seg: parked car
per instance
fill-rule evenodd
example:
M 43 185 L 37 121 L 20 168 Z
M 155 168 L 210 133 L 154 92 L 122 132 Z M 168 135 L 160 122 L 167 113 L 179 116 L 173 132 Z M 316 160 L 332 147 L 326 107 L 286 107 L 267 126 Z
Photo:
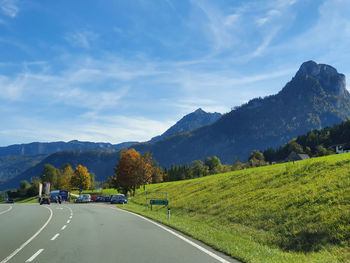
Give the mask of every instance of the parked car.
M 104 202 L 110 202 L 111 200 L 111 196 L 109 195 L 105 195 L 104 198 Z
M 110 202 L 112 204 L 118 204 L 127 203 L 128 199 L 122 194 L 117 194 L 119 195 L 113 195 Z
M 40 199 L 40 205 L 45 204 L 51 205 L 50 204 L 51 200 L 49 199 L 51 198 L 45 197 L 44 197 Z
M 103 196 L 98 196 L 97 198 L 96 196 L 95 202 L 105 202 L 105 197 Z
M 78 203 L 87 203 L 91 202 L 91 198 L 90 194 L 82 194 L 78 197 L 80 198 L 75 199 L 75 201 L 73 202 Z
M 98 197 L 103 197 L 103 195 L 91 195 L 91 201 L 95 202 Z

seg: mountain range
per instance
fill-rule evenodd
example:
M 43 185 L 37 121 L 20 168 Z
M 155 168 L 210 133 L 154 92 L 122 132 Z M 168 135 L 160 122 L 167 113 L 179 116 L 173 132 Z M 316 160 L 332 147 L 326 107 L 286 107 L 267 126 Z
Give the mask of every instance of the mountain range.
M 51 164 L 60 169 L 66 163 L 70 163 L 73 168 L 79 164 L 86 166 L 90 171 L 94 172 L 98 181 L 105 181 L 105 179 L 113 174 L 113 170 L 117 163 L 118 153 L 121 149 L 127 148 L 138 143 L 136 142 L 129 142 L 118 144 L 85 142 L 75 140 L 67 142 L 59 142 L 43 143 L 37 142 L 26 144 L 11 145 L 6 147 L 0 147 L 0 189 L 16 188 L 21 180 L 26 180 L 30 181 L 30 178 L 39 176 L 42 171 L 45 164 Z M 151 141 L 155 142 L 179 132 L 191 131 L 200 127 L 211 124 L 221 117 L 221 113 L 208 113 L 199 108 L 197 110 L 185 116 L 161 135 L 154 138 Z
M 329 65 L 319 64 L 313 61 L 303 63 L 291 81 L 287 83 L 279 93 L 263 98 L 256 98 L 224 115 L 219 120 L 212 124 L 193 131 L 174 135 L 154 143 L 144 143 L 136 145 L 135 149 L 141 152 L 149 151 L 162 166 L 168 166 L 175 164 L 189 163 L 194 160 L 203 160 L 208 156 L 218 156 L 224 163 L 232 163 L 235 158 L 245 161 L 254 149 L 263 149 L 280 146 L 294 138 L 309 131 L 336 124 L 346 120 L 350 117 L 350 95 L 346 88 L 345 76 Z
M 123 147 L 132 147 L 141 152 L 150 151 L 161 166 L 166 167 L 172 164 L 179 164 L 190 163 L 194 160 L 203 160 L 208 156 L 217 156 L 225 163 L 231 163 L 237 158 L 245 162 L 253 149 L 262 150 L 271 147 L 277 147 L 298 136 L 313 130 L 337 124 L 350 118 L 350 94 L 346 89 L 345 76 L 329 65 L 309 61 L 303 63 L 293 78 L 283 88 L 279 93 L 263 98 L 255 98 L 246 103 L 223 115 L 216 113 L 207 113 L 200 109 L 184 117 L 163 134 L 143 143 L 127 143 Z M 18 187 L 18 181 L 39 175 L 45 163 L 50 163 L 59 168 L 65 163 L 82 164 L 95 173 L 97 182 L 103 180 L 112 174 L 117 160 L 117 149 L 111 144 L 72 141 L 68 143 L 70 148 L 65 143 L 50 144 L 19 145 L 0 148 L 0 155 L 15 154 L 24 156 L 28 154 L 46 154 L 39 162 L 22 173 L 0 184 L 0 188 Z M 50 150 L 54 151 L 71 150 L 80 150 L 75 152 L 66 151 L 50 154 Z M 87 149 L 82 147 L 86 143 Z M 73 145 L 81 147 L 77 149 Z M 0 172 L 2 167 L 0 161 Z

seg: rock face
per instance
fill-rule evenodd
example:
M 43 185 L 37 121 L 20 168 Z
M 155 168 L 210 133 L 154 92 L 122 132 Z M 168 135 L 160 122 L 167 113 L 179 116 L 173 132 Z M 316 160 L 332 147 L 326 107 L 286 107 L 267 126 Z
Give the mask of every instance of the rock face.
M 213 123 L 219 119 L 222 115 L 221 114 L 216 112 L 214 113 L 209 113 L 204 111 L 200 108 L 195 111 L 185 116 L 174 125 L 167 130 L 166 132 L 159 136 L 152 138 L 150 142 L 154 143 L 155 142 L 172 135 L 183 132 L 189 132 L 204 126 L 209 125 Z
M 346 89 L 346 80 L 345 75 L 338 73 L 336 69 L 331 66 L 324 64 L 318 64 L 313 61 L 309 61 L 302 64 L 300 68 L 295 77 L 302 79 L 311 78 L 318 82 L 322 86 L 324 90 L 331 94 L 336 96 L 343 97 L 350 96 Z
M 263 150 L 270 147 L 278 147 L 298 136 L 312 130 L 335 125 L 350 118 L 350 95 L 345 87 L 345 76 L 329 65 L 319 64 L 312 61 L 304 62 L 295 75 L 278 94 L 262 98 L 256 98 L 226 114 L 210 126 L 206 126 L 191 132 L 172 136 L 151 144 L 141 144 L 135 147 L 139 152 L 150 151 L 158 162 L 165 167 L 174 164 L 184 164 L 198 159 L 203 160 L 208 156 L 217 155 L 223 162 L 232 163 L 235 157 L 245 161 L 253 149 Z

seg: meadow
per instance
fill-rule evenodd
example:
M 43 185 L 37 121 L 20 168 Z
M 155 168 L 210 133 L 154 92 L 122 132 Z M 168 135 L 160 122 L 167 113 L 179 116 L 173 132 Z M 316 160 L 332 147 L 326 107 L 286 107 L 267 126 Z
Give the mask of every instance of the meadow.
M 161 206 L 154 206 L 152 211 L 145 206 L 145 192 L 140 188 L 125 209 L 141 214 L 168 225 L 208 244 L 216 249 L 244 262 L 350 262 L 350 154 L 342 154 L 310 159 L 310 160 L 267 166 L 220 174 L 189 180 L 149 185 L 146 186 L 146 191 L 156 191 L 167 192 L 171 211 L 171 219 L 167 221 L 167 207 Z M 153 197 L 158 198 L 160 194 Z

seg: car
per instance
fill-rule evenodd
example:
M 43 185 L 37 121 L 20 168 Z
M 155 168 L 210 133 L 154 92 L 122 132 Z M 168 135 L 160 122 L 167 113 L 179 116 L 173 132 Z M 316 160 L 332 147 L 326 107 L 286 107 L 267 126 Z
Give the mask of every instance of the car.
M 111 196 L 109 195 L 105 195 L 104 198 L 104 202 L 110 202 L 111 200 Z
M 103 196 L 97 196 L 95 200 L 95 202 L 105 202 L 105 197 Z
M 14 203 L 14 200 L 10 198 L 6 200 L 6 203 Z
M 91 198 L 90 194 L 82 194 L 78 197 L 80 198 L 75 199 L 75 201 L 73 202 L 78 203 L 87 203 L 91 202 Z
M 117 195 L 113 195 L 110 202 L 112 204 L 118 204 L 127 203 L 128 199 L 129 198 L 126 198 L 123 194 L 119 194 Z
M 96 199 L 99 197 L 103 197 L 103 195 L 91 195 L 91 201 L 96 202 Z
M 46 204 L 50 205 L 51 201 L 50 198 L 46 197 L 44 197 L 40 199 L 40 205 L 45 204 Z

